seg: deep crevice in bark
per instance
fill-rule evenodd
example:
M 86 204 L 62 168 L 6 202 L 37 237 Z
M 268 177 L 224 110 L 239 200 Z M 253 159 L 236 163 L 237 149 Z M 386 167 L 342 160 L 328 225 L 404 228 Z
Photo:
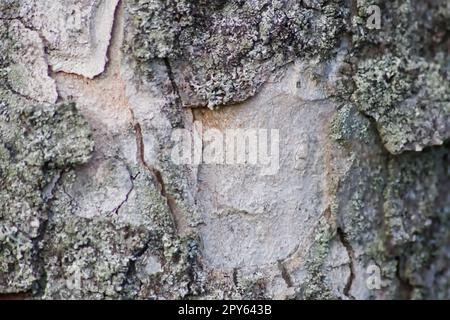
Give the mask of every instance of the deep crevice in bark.
M 294 287 L 294 282 L 293 284 L 292 278 L 283 262 L 282 261 L 278 261 L 278 269 L 280 270 L 281 274 L 282 277 L 286 284 L 288 288 Z
M 350 274 L 344 289 L 344 295 L 351 299 L 355 298 L 350 293 L 354 278 L 355 278 L 355 272 L 354 268 L 355 260 L 355 255 L 352 247 L 347 237 L 347 236 L 342 229 L 343 228 L 338 227 L 337 230 L 337 234 L 342 244 L 345 248 L 347 252 L 349 259 L 349 264 Z
M 174 228 L 176 233 L 178 233 L 177 212 L 176 202 L 174 198 L 170 195 L 167 192 L 163 178 L 161 172 L 154 167 L 149 164 L 145 159 L 145 147 L 142 133 L 142 129 L 140 124 L 136 122 L 134 125 L 136 136 L 137 141 L 138 159 L 140 163 L 151 175 L 159 192 L 164 199 L 166 199 L 167 206 L 169 210 Z

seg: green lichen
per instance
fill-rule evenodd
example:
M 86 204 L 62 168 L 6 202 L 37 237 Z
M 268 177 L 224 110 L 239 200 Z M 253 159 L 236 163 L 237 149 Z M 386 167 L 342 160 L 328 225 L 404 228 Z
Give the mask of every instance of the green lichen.
M 371 136 L 370 126 L 367 120 L 362 117 L 358 115 L 358 110 L 353 106 L 348 104 L 341 107 L 331 123 L 330 132 L 330 138 L 333 140 L 343 144 L 345 147 L 345 144 L 356 140 L 356 141 L 364 143 L 373 143 L 373 136 Z M 347 145 L 347 147 L 351 147 L 351 145 Z
M 317 229 L 313 244 L 309 251 L 305 266 L 306 274 L 307 272 L 306 278 L 303 282 L 298 291 L 298 298 L 309 300 L 324 300 L 336 299 L 338 298 L 332 289 L 330 285 L 326 283 L 325 278 L 326 275 L 323 269 L 325 261 L 330 249 L 330 244 L 332 240 L 336 238 L 336 232 L 331 225 L 326 222 L 322 222 Z
M 204 293 L 202 269 L 199 258 L 199 242 L 195 234 L 178 235 L 167 201 L 160 193 L 155 183 L 153 175 L 145 167 L 136 165 L 129 168 L 130 174 L 133 180 L 133 188 L 127 199 L 117 210 L 105 215 L 101 214 L 90 217 L 82 217 L 83 213 L 71 194 L 80 187 L 76 182 L 78 178 L 72 174 L 65 174 L 56 189 L 50 205 L 52 214 L 48 224 L 42 250 L 44 269 L 46 273 L 46 284 L 44 291 L 44 298 L 97 299 L 143 299 L 156 298 L 179 299 Z M 150 257 L 159 263 L 161 270 L 153 274 L 147 272 L 146 261 Z M 89 187 L 82 192 L 87 193 L 92 191 Z
M 203 285 L 204 280 L 202 275 L 203 271 L 199 263 L 200 261 L 199 240 L 196 234 L 192 232 L 185 235 L 178 235 L 177 225 L 167 201 L 155 187 L 153 177 L 145 173 L 141 173 L 135 181 L 135 189 L 138 195 L 136 203 L 139 207 L 132 207 L 130 212 L 125 205 L 120 214 L 129 214 L 133 212 L 140 212 L 148 217 L 146 225 L 146 230 L 152 230 L 153 234 L 147 245 L 149 252 L 158 257 L 162 264 L 162 272 L 148 279 L 142 280 L 142 273 L 134 272 L 127 280 L 128 289 L 127 296 L 136 298 L 161 297 L 176 299 L 184 298 L 201 294 L 204 290 Z M 184 215 L 183 208 L 176 208 L 181 211 Z
M 375 229 L 379 218 L 375 213 L 380 208 L 380 196 L 384 190 L 385 178 L 385 153 L 380 145 L 377 133 L 368 119 L 359 113 L 354 105 L 344 105 L 337 113 L 330 126 L 330 138 L 337 142 L 337 151 L 347 160 L 336 166 L 341 167 L 332 177 L 330 184 L 330 190 L 333 195 L 332 212 L 338 219 L 340 225 L 350 238 L 356 241 L 367 241 L 371 234 L 370 229 Z
M 440 170 L 439 166 L 440 164 L 439 158 L 441 152 L 427 152 L 418 156 L 412 154 L 408 154 L 401 157 L 391 159 L 388 165 L 389 175 L 389 179 L 385 194 L 384 212 L 392 245 L 400 245 L 412 241 L 415 234 L 421 232 L 423 228 L 430 224 L 435 210 L 434 204 L 439 193 L 439 185 L 438 185 Z
M 447 137 L 450 127 L 450 89 L 447 84 L 450 80 L 446 78 L 445 73 L 440 64 L 427 62 L 423 59 L 408 59 L 396 57 L 389 53 L 380 58 L 376 58 L 366 61 L 360 65 L 356 79 L 358 89 L 355 93 L 355 100 L 359 104 L 360 110 L 374 118 L 378 125 L 380 134 L 388 150 L 393 153 L 399 153 L 405 150 L 421 151 L 425 146 L 442 144 Z
M 2 231 L 0 264 L 2 268 L 0 275 L 0 286 L 11 290 L 28 291 L 39 276 L 34 261 L 39 250 L 38 244 L 42 229 L 48 218 L 48 199 L 59 172 L 80 164 L 84 163 L 88 160 L 93 149 L 93 145 L 90 135 L 90 130 L 86 122 L 77 112 L 73 104 L 45 105 L 32 105 L 22 99 L 11 95 L 9 99 L 3 99 L 0 103 L 0 176 L 1 183 L 0 198 L 0 223 Z M 6 97 L 5 91 L 1 96 Z
M 345 235 L 346 250 L 353 250 L 352 266 L 364 268 L 371 261 L 380 266 L 387 286 L 381 289 L 385 297 L 430 298 L 449 298 L 450 274 L 448 257 L 450 202 L 448 194 L 450 180 L 448 139 L 450 110 L 448 37 L 450 16 L 446 1 L 369 1 L 359 1 L 352 20 L 351 46 L 341 89 L 354 94 L 339 110 L 331 126 L 330 138 L 337 143 L 332 151 L 333 171 L 330 175 L 331 219 L 320 225 L 304 266 L 306 275 L 296 297 L 310 299 L 333 299 L 338 296 L 326 279 L 325 263 L 330 251 L 330 244 L 337 239 L 336 227 Z M 71 102 L 54 105 L 39 104 L 13 93 L 8 84 L 16 78 L 11 74 L 9 53 L 20 51 L 20 37 L 12 35 L 6 19 L 16 15 L 19 2 L 8 0 L 0 5 L 0 292 L 32 292 L 34 297 L 99 299 L 112 298 L 265 298 L 265 282 L 260 274 L 237 276 L 234 284 L 218 281 L 202 262 L 200 241 L 195 233 L 181 234 L 176 226 L 175 213 L 185 219 L 187 230 L 198 225 L 197 213 L 189 205 L 189 184 L 182 169 L 173 167 L 163 155 L 159 159 L 165 191 L 161 193 L 160 184 L 146 166 L 126 163 L 133 186 L 121 206 L 109 214 L 85 217 L 72 193 L 89 194 L 96 185 L 87 183 L 72 187 L 76 178 L 71 168 L 88 162 L 93 146 L 88 125 Z M 298 58 L 327 58 L 340 41 L 348 12 L 340 0 L 269 1 L 133 0 L 126 2 L 128 17 L 127 49 L 143 75 L 149 79 L 157 76 L 159 66 L 168 69 L 170 86 L 178 90 L 184 105 L 214 107 L 243 101 L 254 95 L 274 70 Z M 380 5 L 383 17 L 382 30 L 367 29 L 365 8 L 373 4 Z M 182 119 L 177 98 L 164 107 L 173 128 L 182 127 Z M 169 142 L 159 136 L 161 154 L 168 154 Z M 168 206 L 168 195 L 175 200 L 179 213 Z M 415 154 L 406 151 L 444 144 Z M 102 187 L 113 183 L 106 175 Z M 157 266 L 148 272 L 148 260 Z
M 444 252 L 448 242 L 448 219 L 444 212 L 449 212 L 448 197 L 448 148 L 444 145 L 450 131 L 449 61 L 448 46 L 449 23 L 450 11 L 446 1 L 421 2 L 415 1 L 358 1 L 352 21 L 352 48 L 347 60 L 352 66 L 343 76 L 346 84 L 351 84 L 344 78 L 354 71 L 353 82 L 345 92 L 353 94 L 350 99 L 361 112 L 370 117 L 370 121 L 360 116 L 348 105 L 341 108 L 331 126 L 330 136 L 337 142 L 336 151 L 347 159 L 347 164 L 336 164 L 336 175 L 332 176 L 330 189 L 334 197 L 331 208 L 339 224 L 349 237 L 350 244 L 358 252 L 358 260 L 364 267 L 368 263 L 376 263 L 382 269 L 383 285 L 380 292 L 387 296 L 402 298 L 425 298 L 448 297 L 448 267 L 447 256 Z M 378 5 L 381 10 L 382 26 L 380 30 L 368 28 L 366 24 L 368 17 L 367 8 L 371 5 Z M 435 144 L 443 146 L 422 150 Z M 380 136 L 379 142 L 374 127 Z M 410 153 L 409 149 L 420 153 Z
M 391 250 L 399 255 L 399 271 L 402 279 L 415 289 L 410 295 L 414 298 L 434 296 L 429 294 L 435 290 L 435 284 L 429 283 L 425 276 L 433 277 L 437 284 L 442 284 L 444 279 L 440 279 L 439 272 L 435 271 L 432 266 L 434 259 L 440 260 L 445 259 L 446 255 L 440 256 L 435 253 L 448 245 L 449 233 L 446 224 L 448 220 L 447 214 L 450 210 L 447 187 L 449 182 L 450 174 L 448 170 L 448 160 L 449 148 L 444 147 L 426 151 L 419 155 L 409 153 L 393 159 L 389 163 L 389 178 L 385 193 L 384 213 L 387 236 Z
M 17 35 L 12 35 L 8 22 L 0 21 L 0 292 L 22 292 L 39 291 L 39 283 L 43 273 L 40 262 L 40 249 L 42 234 L 49 217 L 48 201 L 60 172 L 64 171 L 88 161 L 93 150 L 90 129 L 86 121 L 77 111 L 73 103 L 63 103 L 55 105 L 38 104 L 15 94 L 9 89 L 7 80 L 10 72 L 10 53 L 17 48 Z M 5 10 L 14 9 L 15 1 L 2 2 Z
M 3 0 L 0 4 L 0 19 L 9 18 L 17 16 L 20 8 L 20 2 L 17 0 Z
M 271 72 L 299 57 L 326 56 L 339 42 L 339 34 L 343 28 L 343 18 L 346 13 L 340 0 L 326 1 L 309 1 L 308 7 L 297 1 L 269 1 L 265 0 L 251 1 L 234 0 L 226 1 L 196 1 L 174 0 L 166 2 L 133 0 L 127 4 L 131 24 L 128 50 L 141 67 L 141 72 L 150 76 L 152 72 L 150 63 L 156 59 L 169 59 L 182 100 L 186 105 L 211 107 L 244 101 L 255 94 L 259 88 L 267 79 Z
M 386 148 L 393 154 L 398 154 L 406 150 L 420 151 L 427 146 L 440 145 L 450 136 L 450 88 L 449 84 L 450 56 L 448 50 L 448 37 L 450 30 L 450 10 L 446 0 L 422 3 L 417 1 L 392 1 L 380 4 L 383 23 L 381 30 L 366 29 L 363 9 L 368 7 L 369 2 L 360 2 L 358 19 L 354 21 L 354 32 L 353 41 L 356 56 L 361 56 L 354 79 L 356 87 L 353 98 L 360 110 L 374 119 Z
M 260 300 L 267 299 L 266 290 L 266 280 L 263 273 L 256 271 L 255 272 L 238 277 L 237 281 L 236 288 L 235 298 L 251 300 Z
M 381 268 L 383 279 L 382 291 L 388 296 L 401 298 L 428 298 L 449 296 L 444 289 L 448 287 L 448 283 L 442 275 L 447 273 L 445 249 L 449 240 L 448 223 L 449 202 L 448 195 L 449 172 L 448 167 L 448 147 L 435 147 L 420 153 L 408 152 L 398 156 L 394 156 L 384 150 L 370 121 L 359 114 L 352 107 L 346 106 L 339 110 L 331 127 L 331 137 L 336 138 L 336 151 L 348 158 L 348 165 L 336 164 L 339 169 L 331 184 L 330 190 L 334 196 L 332 211 L 336 218 L 339 226 L 344 230 L 352 247 L 359 251 L 358 260 L 365 265 L 375 263 Z

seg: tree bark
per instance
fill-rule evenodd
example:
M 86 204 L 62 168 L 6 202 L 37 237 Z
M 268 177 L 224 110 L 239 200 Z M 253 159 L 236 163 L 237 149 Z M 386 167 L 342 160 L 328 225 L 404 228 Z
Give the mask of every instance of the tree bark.
M 0 298 L 61 299 L 261 299 L 422 299 L 450 297 L 450 168 L 448 140 L 450 136 L 450 8 L 446 0 L 425 1 L 257 0 L 171 1 L 149 0 L 0 0 Z

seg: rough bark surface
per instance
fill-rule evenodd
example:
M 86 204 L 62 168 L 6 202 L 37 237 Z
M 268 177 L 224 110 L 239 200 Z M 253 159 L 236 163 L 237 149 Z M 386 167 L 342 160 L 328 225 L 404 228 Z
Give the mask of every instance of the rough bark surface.
M 450 21 L 450 8 L 448 0 L 354 0 L 113 0 L 0 0 L 0 297 L 40 299 L 258 299 L 391 299 L 450 298 Z M 262 166 L 209 164 L 178 165 L 173 162 L 174 132 L 182 128 L 195 135 L 207 131 L 223 132 L 238 128 L 279 129 L 279 170 L 271 175 Z M 370 7 L 381 10 L 381 28 L 369 28 Z

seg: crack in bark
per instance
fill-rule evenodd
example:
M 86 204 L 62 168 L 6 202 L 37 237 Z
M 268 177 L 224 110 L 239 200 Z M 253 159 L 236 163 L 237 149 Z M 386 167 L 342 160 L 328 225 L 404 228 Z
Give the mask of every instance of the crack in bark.
M 183 103 L 178 86 L 175 80 L 175 78 L 170 61 L 168 58 L 164 58 L 163 60 L 167 70 L 167 74 L 171 84 L 173 90 L 175 94 L 175 102 L 178 106 L 182 107 L 183 105 Z
M 5 86 L 7 90 L 8 90 L 12 93 L 26 100 L 31 104 L 32 103 L 41 103 L 41 102 L 31 97 L 19 92 L 11 87 L 11 86 L 7 79 L 4 83 Z
M 349 298 L 354 299 L 354 297 L 350 293 L 354 278 L 355 278 L 355 254 L 353 249 L 345 233 L 342 228 L 338 227 L 337 230 L 337 234 L 342 244 L 345 248 L 347 252 L 349 258 L 349 262 L 350 274 L 344 289 L 344 295 L 348 297 Z
M 135 186 L 134 183 L 135 179 L 139 176 L 140 173 L 138 173 L 134 176 L 129 172 L 131 184 L 132 184 L 130 189 L 125 196 L 125 198 L 116 208 L 111 211 L 111 213 L 116 213 L 114 214 L 118 215 L 120 210 L 128 201 L 131 194 L 134 190 Z
M 31 25 L 26 23 L 21 16 L 19 16 L 12 18 L 0 18 L 0 20 L 12 21 L 16 21 L 22 25 L 22 27 L 36 34 L 42 44 L 44 55 L 41 57 L 44 59 L 47 66 L 47 76 L 54 82 L 55 90 L 57 95 L 56 104 L 60 100 L 60 96 L 57 88 L 55 79 L 52 76 L 52 72 L 50 64 L 48 62 L 48 48 L 49 42 L 42 33 L 41 30 L 35 28 Z M 11 87 L 11 86 L 6 80 L 4 84 L 8 90 L 17 95 L 21 97 L 31 103 L 31 102 L 38 103 L 42 103 L 41 101 L 19 92 Z
M 414 287 L 410 282 L 408 279 L 404 279 L 401 274 L 401 262 L 400 257 L 396 257 L 397 262 L 396 269 L 396 278 L 398 279 L 399 283 L 399 294 L 401 299 L 410 300 L 412 300 L 411 299 L 413 295 Z
M 37 29 L 33 26 L 29 24 L 24 21 L 22 16 L 19 15 L 14 17 L 8 18 L 3 17 L 2 19 L 0 16 L 0 20 L 11 21 L 16 21 L 20 23 L 21 23 L 24 28 L 34 32 L 36 32 L 42 43 L 45 50 L 47 47 L 48 41 L 42 33 L 41 30 Z
M 239 269 L 237 268 L 233 268 L 232 277 L 233 282 L 236 288 L 239 284 L 238 279 L 238 273 Z
M 133 275 L 136 271 L 136 261 L 140 258 L 146 253 L 150 246 L 150 244 L 153 239 L 152 235 L 150 234 L 148 238 L 141 249 L 140 249 L 135 253 L 133 255 L 129 260 L 127 264 L 126 273 L 125 271 L 124 278 L 122 284 L 122 288 L 124 288 L 131 279 Z
M 175 230 L 177 230 L 176 207 L 176 203 L 174 198 L 168 194 L 161 172 L 147 162 L 145 158 L 145 147 L 141 125 L 136 118 L 133 109 L 129 106 L 128 108 L 130 113 L 136 137 L 137 149 L 137 158 L 139 162 L 151 175 L 154 179 L 157 188 L 162 197 L 166 199 L 167 205 L 171 214 L 171 217 Z M 123 1 L 120 0 L 117 5 L 115 10 L 113 23 L 111 31 L 111 37 L 107 52 L 108 61 L 105 66 L 105 70 L 102 74 L 108 71 L 112 59 L 112 55 L 115 51 L 113 50 L 115 45 L 119 38 L 119 32 L 123 32 L 120 22 L 123 16 Z M 127 201 L 125 201 L 122 205 Z
M 145 157 L 145 147 L 143 139 L 142 129 L 140 124 L 136 120 L 133 113 L 133 118 L 135 122 L 134 127 L 136 135 L 137 145 L 137 156 L 140 163 L 151 175 L 161 196 L 166 199 L 166 203 L 168 207 L 172 222 L 174 228 L 176 233 L 178 233 L 177 212 L 176 202 L 174 198 L 168 193 L 161 172 L 151 165 L 146 162 Z
M 201 184 L 200 178 L 201 174 L 202 164 L 200 163 L 199 165 L 195 167 L 195 198 L 196 198 L 199 193 L 200 193 L 200 182 Z M 196 123 L 197 119 L 197 117 L 194 108 L 187 108 L 187 109 L 191 116 L 191 121 L 193 126 Z M 194 200 L 197 205 L 197 199 Z M 182 98 L 180 97 L 179 97 L 180 99 Z M 172 86 L 174 85 L 173 83 Z
M 288 288 L 294 287 L 294 284 L 292 278 L 283 261 L 279 260 L 278 263 L 278 268 L 281 273 L 281 275 L 286 284 Z
M 34 253 L 33 256 L 34 263 L 33 264 L 33 269 L 36 268 L 35 272 L 39 275 L 39 278 L 34 282 L 33 286 L 35 286 L 34 290 L 37 291 L 32 295 L 35 297 L 41 297 L 45 294 L 45 290 L 47 286 L 47 272 L 45 268 L 45 264 L 44 257 L 41 256 L 41 252 L 40 243 L 43 241 L 46 234 L 49 223 L 54 213 L 50 210 L 48 210 L 48 216 L 46 220 L 40 225 L 39 230 L 39 234 L 37 238 L 33 239 L 32 243 L 34 244 L 32 249 Z
M 47 285 L 47 273 L 45 269 L 45 263 L 44 259 L 41 255 L 42 248 L 40 246 L 45 237 L 51 218 L 52 220 L 53 213 L 47 205 L 52 201 L 54 191 L 61 181 L 63 175 L 63 171 L 59 171 L 52 180 L 42 191 L 42 199 L 45 205 L 42 209 L 47 215 L 38 228 L 38 235 L 33 238 L 29 237 L 32 242 L 32 267 L 33 271 L 38 277 L 33 283 L 31 290 L 28 292 L 15 294 L 9 297 L 7 295 L 6 299 L 23 300 L 29 298 L 42 297 L 45 293 L 45 289 Z M 0 300 L 3 298 L 0 294 Z

